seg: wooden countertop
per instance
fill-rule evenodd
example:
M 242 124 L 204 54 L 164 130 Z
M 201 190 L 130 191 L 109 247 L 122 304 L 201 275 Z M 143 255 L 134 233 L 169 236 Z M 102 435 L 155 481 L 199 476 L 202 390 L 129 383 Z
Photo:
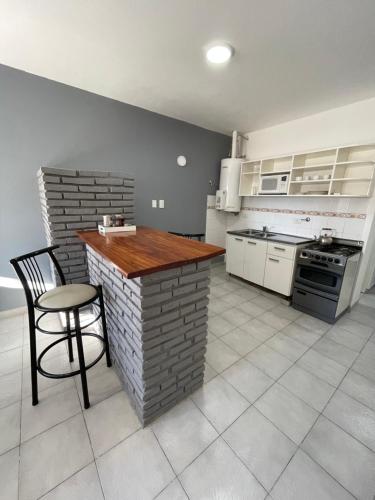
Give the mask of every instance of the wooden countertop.
M 96 231 L 77 231 L 79 238 L 101 255 L 116 266 L 127 278 L 133 278 L 176 267 L 212 258 L 225 253 L 225 249 L 220 247 L 173 235 L 166 232 L 143 226 L 138 226 L 136 232 L 120 232 L 101 235 Z

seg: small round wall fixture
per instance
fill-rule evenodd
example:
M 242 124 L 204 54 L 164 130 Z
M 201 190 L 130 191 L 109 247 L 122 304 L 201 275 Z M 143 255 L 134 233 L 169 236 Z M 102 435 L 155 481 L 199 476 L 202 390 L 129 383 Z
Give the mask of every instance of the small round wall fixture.
M 214 64 L 222 64 L 228 61 L 232 57 L 234 53 L 234 49 L 229 44 L 225 43 L 217 43 L 219 44 L 210 45 L 206 50 L 206 57 L 208 61 Z
M 185 167 L 187 163 L 187 160 L 185 156 L 181 155 L 180 154 L 177 158 L 177 165 L 181 167 Z

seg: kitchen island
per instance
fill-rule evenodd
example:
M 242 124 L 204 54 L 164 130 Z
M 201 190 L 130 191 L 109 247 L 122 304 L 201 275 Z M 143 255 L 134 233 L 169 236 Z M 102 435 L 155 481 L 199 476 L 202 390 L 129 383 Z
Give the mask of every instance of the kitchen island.
M 114 366 L 129 396 L 143 425 L 167 410 L 203 384 L 204 362 L 207 339 L 207 314 L 210 259 L 225 253 L 223 248 L 187 239 L 148 227 L 137 227 L 136 232 L 120 232 L 101 235 L 96 231 L 79 231 L 78 236 L 86 243 L 90 283 L 103 285 L 110 348 Z

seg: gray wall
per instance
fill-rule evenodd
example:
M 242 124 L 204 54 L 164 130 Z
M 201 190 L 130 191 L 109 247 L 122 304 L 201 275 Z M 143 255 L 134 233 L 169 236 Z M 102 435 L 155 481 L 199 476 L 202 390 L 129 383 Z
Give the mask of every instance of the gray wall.
M 15 277 L 8 261 L 12 257 L 45 245 L 40 212 L 36 174 L 40 166 L 53 166 L 62 168 L 115 171 L 133 174 L 136 182 L 136 215 L 138 224 L 145 224 L 166 230 L 204 232 L 206 195 L 215 191 L 209 187 L 209 179 L 218 184 L 220 159 L 227 156 L 230 145 L 230 138 L 192 125 L 109 99 L 0 65 L 0 277 Z M 23 293 L 19 290 L 6 287 L 0 287 L 0 310 L 23 305 Z M 188 168 L 176 167 L 176 157 L 183 153 L 188 159 Z M 151 199 L 165 199 L 165 209 L 151 209 Z

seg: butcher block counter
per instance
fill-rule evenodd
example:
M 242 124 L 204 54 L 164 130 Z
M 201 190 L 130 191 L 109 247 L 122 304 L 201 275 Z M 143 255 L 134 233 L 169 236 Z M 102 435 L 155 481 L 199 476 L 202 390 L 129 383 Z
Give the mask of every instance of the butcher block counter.
M 81 231 L 77 234 L 86 244 L 90 283 L 103 285 L 108 332 L 111 352 L 114 365 L 143 425 L 149 422 L 166 411 L 203 384 L 204 362 L 207 339 L 207 312 L 209 288 L 209 273 L 210 259 L 225 253 L 223 248 L 184 238 L 151 228 L 141 226 L 134 232 L 119 232 L 102 235 L 95 231 Z

